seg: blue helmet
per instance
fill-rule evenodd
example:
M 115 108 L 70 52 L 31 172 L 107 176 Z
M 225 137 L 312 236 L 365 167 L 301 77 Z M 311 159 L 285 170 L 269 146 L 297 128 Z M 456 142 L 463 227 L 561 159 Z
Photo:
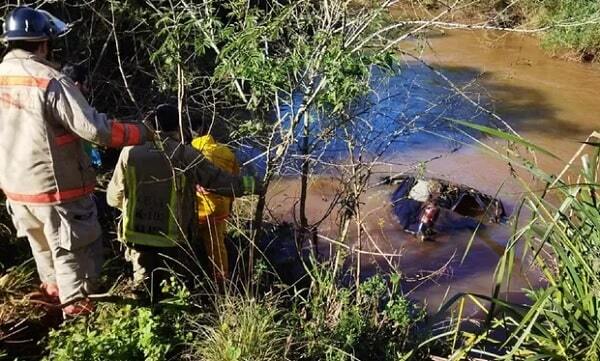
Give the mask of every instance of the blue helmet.
M 67 24 L 44 10 L 38 10 L 27 7 L 17 7 L 9 13 L 3 25 L 3 30 L 2 39 L 6 41 L 40 41 L 53 39 L 65 34 L 68 30 Z

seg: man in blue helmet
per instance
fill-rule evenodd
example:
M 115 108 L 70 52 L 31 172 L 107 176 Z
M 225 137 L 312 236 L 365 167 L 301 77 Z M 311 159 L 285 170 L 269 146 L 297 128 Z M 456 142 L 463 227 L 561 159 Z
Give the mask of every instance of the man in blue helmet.
M 73 303 L 62 310 L 67 315 L 85 314 L 93 311 L 93 303 L 84 297 L 93 291 L 93 286 L 98 277 L 101 261 L 101 228 L 97 219 L 97 210 L 91 195 L 95 186 L 95 172 L 82 146 L 82 140 L 109 147 L 118 147 L 141 144 L 153 136 L 143 124 L 126 124 L 110 119 L 90 106 L 76 85 L 49 61 L 52 40 L 66 33 L 67 25 L 47 12 L 26 7 L 18 7 L 11 11 L 4 22 L 2 40 L 7 43 L 8 51 L 0 65 L 0 185 L 7 199 L 7 206 L 19 235 L 28 237 L 36 263 L 42 290 L 47 296 L 63 303 Z

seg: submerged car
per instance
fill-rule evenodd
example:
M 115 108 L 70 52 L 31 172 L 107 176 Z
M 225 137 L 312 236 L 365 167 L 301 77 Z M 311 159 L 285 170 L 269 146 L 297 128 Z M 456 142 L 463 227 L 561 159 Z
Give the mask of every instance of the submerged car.
M 482 193 L 471 187 L 450 182 L 442 179 L 417 177 L 413 175 L 403 175 L 386 178 L 384 182 L 398 186 L 392 197 L 393 210 L 402 228 L 409 233 L 414 234 L 421 240 L 433 239 L 433 235 L 437 232 L 465 229 L 474 229 L 487 223 L 500 223 L 507 217 L 504 207 L 500 200 L 492 196 Z M 438 209 L 438 213 L 432 212 L 431 207 Z M 435 214 L 432 219 L 429 214 Z

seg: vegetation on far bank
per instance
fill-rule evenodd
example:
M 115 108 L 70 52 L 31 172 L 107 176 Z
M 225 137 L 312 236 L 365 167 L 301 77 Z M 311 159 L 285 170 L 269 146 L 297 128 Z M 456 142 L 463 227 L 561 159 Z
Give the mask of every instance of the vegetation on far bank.
M 449 2 L 434 0 L 417 1 L 411 0 L 411 9 L 420 9 L 419 14 L 425 13 L 427 17 L 440 11 L 447 10 L 449 5 L 455 5 L 449 15 L 437 20 L 453 22 L 457 18 L 464 19 L 466 23 L 486 24 L 491 27 L 502 28 L 536 30 L 534 33 L 542 38 L 542 46 L 552 54 L 578 61 L 591 62 L 600 60 L 600 2 L 593 0 L 519 0 L 515 1 L 499 0 L 485 0 Z

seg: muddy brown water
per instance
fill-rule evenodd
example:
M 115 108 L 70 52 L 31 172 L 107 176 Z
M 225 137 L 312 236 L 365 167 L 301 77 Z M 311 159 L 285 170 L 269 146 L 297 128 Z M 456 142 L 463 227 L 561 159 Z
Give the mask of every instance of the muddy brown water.
M 488 101 L 488 105 L 526 138 L 558 155 L 561 161 L 540 157 L 540 165 L 549 172 L 557 172 L 592 131 L 600 129 L 600 66 L 574 63 L 552 58 L 540 48 L 536 38 L 521 35 L 474 31 L 431 33 L 424 60 L 447 73 L 456 73 L 472 78 Z M 473 246 L 462 262 L 465 248 L 473 234 L 470 230 L 438 235 L 435 243 L 419 243 L 401 230 L 391 210 L 390 197 L 395 187 L 379 186 L 369 190 L 364 198 L 363 215 L 368 233 L 362 244 L 363 250 L 399 255 L 387 258 L 365 255 L 361 257 L 362 275 L 389 271 L 390 266 L 402 273 L 407 280 L 405 290 L 409 296 L 425 303 L 430 311 L 434 311 L 450 297 L 459 292 L 490 294 L 493 286 L 493 275 L 497 262 L 510 235 L 509 227 L 504 225 L 491 225 L 475 235 Z M 512 177 L 506 163 L 474 146 L 465 146 L 455 152 L 442 152 L 434 147 L 429 151 L 427 146 L 414 150 L 404 149 L 388 156 L 389 165 L 380 167 L 381 175 L 398 173 L 410 169 L 399 164 L 412 164 L 438 156 L 426 166 L 427 173 L 433 176 L 468 185 L 490 194 L 498 193 L 509 213 L 513 211 L 522 189 Z M 269 196 L 268 207 L 276 218 L 291 221 L 297 213 L 297 200 L 299 193 L 299 179 L 284 178 L 276 182 Z M 324 177 L 311 182 L 308 212 L 311 220 L 319 219 L 331 201 L 337 187 L 336 182 Z M 525 263 L 516 267 L 510 283 L 503 286 L 502 293 L 515 302 L 523 301 L 522 288 L 539 286 L 541 281 L 538 273 Z M 325 237 L 336 238 L 338 221 L 333 217 L 324 222 L 319 230 Z M 503 146 L 501 141 L 487 139 L 486 143 L 494 147 Z M 327 240 L 321 240 L 320 248 L 328 248 Z M 472 304 L 468 312 L 477 312 L 477 308 Z M 357 234 L 351 231 L 351 239 Z

